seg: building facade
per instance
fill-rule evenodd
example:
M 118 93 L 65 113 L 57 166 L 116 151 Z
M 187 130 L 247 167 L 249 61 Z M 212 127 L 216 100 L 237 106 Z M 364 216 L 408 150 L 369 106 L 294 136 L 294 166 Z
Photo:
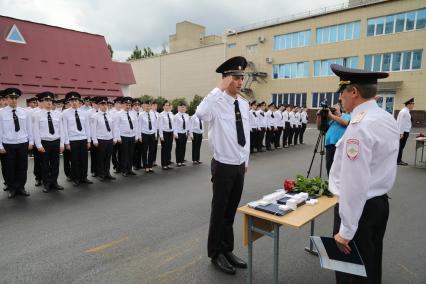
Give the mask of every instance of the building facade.
M 354 0 L 344 5 L 307 13 L 291 18 L 229 31 L 226 37 L 225 47 L 226 58 L 243 54 L 249 61 L 249 77 L 246 81 L 245 92 L 251 94 L 255 99 L 300 106 L 304 105 L 314 109 L 319 108 L 321 102 L 327 100 L 328 104 L 336 103 L 339 95 L 336 91 L 337 79 L 332 73 L 329 66 L 334 63 L 356 68 L 389 72 L 391 76 L 378 84 L 378 93 L 380 97 L 377 101 L 380 106 L 396 116 L 405 101 L 414 96 L 416 105 L 412 114 L 414 126 L 424 124 L 426 120 L 426 80 L 424 52 L 426 48 L 426 2 L 417 0 L 359 1 Z

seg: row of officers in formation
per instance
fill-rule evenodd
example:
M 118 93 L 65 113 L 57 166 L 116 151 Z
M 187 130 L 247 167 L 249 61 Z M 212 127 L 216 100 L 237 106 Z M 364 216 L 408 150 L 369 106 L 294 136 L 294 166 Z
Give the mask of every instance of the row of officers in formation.
M 185 153 L 188 138 L 192 140 L 192 161 L 195 165 L 200 164 L 200 150 L 203 138 L 204 124 L 196 115 L 190 116 L 186 113 L 186 105 L 182 102 L 178 107 L 178 112 L 173 115 L 171 103 L 165 100 L 162 113 L 157 113 L 157 102 L 145 101 L 128 97 L 120 97 L 111 102 L 105 97 L 93 97 L 90 103 L 85 103 L 78 92 L 69 92 L 63 100 L 55 101 L 53 92 L 44 92 L 27 100 L 27 108 L 17 107 L 17 100 L 21 95 L 21 91 L 15 87 L 0 91 L 0 158 L 5 187 L 9 198 L 13 198 L 17 195 L 30 196 L 25 189 L 28 166 L 28 152 L 34 156 L 34 173 L 37 186 L 43 186 L 43 192 L 54 190 L 63 190 L 62 186 L 58 184 L 60 153 L 63 153 L 63 166 L 66 177 L 74 186 L 93 183 L 87 178 L 90 152 L 90 173 L 102 181 L 115 180 L 110 171 L 111 161 L 116 174 L 120 173 L 125 177 L 136 174 L 133 170 L 144 169 L 146 173 L 153 173 L 156 165 L 158 139 L 161 143 L 161 169 L 166 170 L 172 169 L 172 145 L 175 140 L 176 167 L 185 166 Z M 269 150 L 281 148 L 280 137 L 284 132 L 282 147 L 303 143 L 303 133 L 306 128 L 307 118 L 306 110 L 302 111 L 296 108 L 271 105 L 266 110 L 266 104 L 253 102 L 250 119 L 252 152 Z

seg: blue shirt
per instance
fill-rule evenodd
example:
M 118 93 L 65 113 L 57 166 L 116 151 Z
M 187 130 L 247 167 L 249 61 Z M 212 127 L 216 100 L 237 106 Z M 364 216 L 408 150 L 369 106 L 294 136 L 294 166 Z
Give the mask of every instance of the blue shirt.
M 333 145 L 337 143 L 337 142 L 343 135 L 346 129 L 346 126 L 344 126 L 335 121 L 330 121 L 329 124 L 329 128 L 327 132 L 326 133 L 325 142 L 325 146 L 329 145 Z M 343 114 L 342 113 L 341 118 L 349 121 L 351 119 L 351 115 L 349 114 Z

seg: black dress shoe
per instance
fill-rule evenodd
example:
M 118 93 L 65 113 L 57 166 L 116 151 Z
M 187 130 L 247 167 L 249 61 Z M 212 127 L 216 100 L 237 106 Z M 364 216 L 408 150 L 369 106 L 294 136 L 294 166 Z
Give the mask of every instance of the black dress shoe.
M 398 164 L 397 165 L 407 166 L 408 164 L 408 163 L 401 161 L 396 163 Z
M 179 163 L 178 162 L 177 167 L 182 167 L 184 165 Z
M 29 195 L 30 197 L 30 193 L 23 189 L 19 192 L 20 195 L 28 197 Z
M 172 167 L 168 166 L 167 167 L 169 170 L 174 169 Z
M 128 174 L 126 173 L 122 173 L 123 178 L 124 177 L 128 177 Z
M 36 180 L 35 186 L 37 187 L 42 185 L 42 181 L 40 180 Z
M 110 175 L 106 175 L 105 178 L 105 179 L 112 180 L 116 180 L 116 178 Z
M 235 268 L 230 264 L 225 256 L 221 253 L 211 260 L 212 262 L 215 266 L 217 268 L 221 271 L 227 274 L 234 275 L 236 272 Z
M 132 171 L 131 171 L 127 174 L 132 175 L 136 175 L 136 173 Z
M 153 163 L 153 167 L 157 167 L 158 165 L 155 163 Z
M 149 169 L 149 173 L 154 173 L 153 169 Z
M 236 256 L 231 252 L 225 252 L 224 255 L 230 264 L 234 266 L 234 267 L 241 268 L 247 268 L 247 263 L 238 257 Z
M 57 183 L 54 184 L 53 185 L 52 183 L 51 188 L 58 190 L 64 190 L 64 187 L 61 186 Z
M 44 185 L 44 189 L 43 187 L 42 192 L 47 193 L 51 190 L 50 189 L 49 185 L 45 184 L 47 185 Z
M 88 184 L 92 184 L 94 183 L 86 178 L 82 180 L 81 179 L 81 183 Z
M 8 191 L 8 187 L 6 185 L 3 189 L 4 191 Z
M 121 173 L 121 171 L 117 169 L 113 172 L 117 174 L 120 173 Z
M 169 170 L 169 167 L 167 166 L 163 166 L 162 169 L 165 170 Z
M 8 199 L 11 199 L 15 197 L 16 195 L 16 193 L 14 192 L 9 192 L 8 195 Z
M 73 186 L 79 187 L 78 186 L 80 185 L 80 181 L 76 180 L 73 181 Z
M 68 177 L 67 175 L 66 180 L 70 182 L 70 181 L 74 181 L 73 180 L 69 175 Z

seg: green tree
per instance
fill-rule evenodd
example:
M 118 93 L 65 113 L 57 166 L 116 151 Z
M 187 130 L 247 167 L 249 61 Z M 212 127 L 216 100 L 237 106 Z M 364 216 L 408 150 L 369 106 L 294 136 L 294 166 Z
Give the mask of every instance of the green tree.
M 192 116 L 195 112 L 197 107 L 201 102 L 203 98 L 204 97 L 198 96 L 200 95 L 195 94 L 193 99 L 189 105 L 188 110 L 188 114 Z
M 142 50 L 144 50 L 144 55 L 143 53 L 142 58 L 147 58 L 151 57 L 155 55 L 153 51 L 152 51 L 150 47 L 146 47 Z
M 182 102 L 186 103 L 186 99 L 182 97 L 178 97 L 174 99 L 173 99 L 171 103 L 173 108 L 172 107 L 172 112 L 175 113 L 179 112 L 178 111 L 178 105 Z
M 153 101 L 154 98 L 152 96 L 148 95 L 144 95 L 138 98 L 142 101 L 142 103 L 148 100 L 151 101 Z
M 128 61 L 132 60 L 141 59 L 142 57 L 142 51 L 138 48 L 137 44 L 131 55 L 127 60 Z
M 111 45 L 110 46 L 109 42 L 107 46 L 110 54 L 111 59 L 112 57 L 113 59 L 113 54 L 114 52 Z
M 158 106 L 157 110 L 160 114 L 163 110 L 163 105 L 164 101 L 165 101 L 167 100 L 163 97 L 160 96 L 156 98 L 155 101 L 156 101 Z

